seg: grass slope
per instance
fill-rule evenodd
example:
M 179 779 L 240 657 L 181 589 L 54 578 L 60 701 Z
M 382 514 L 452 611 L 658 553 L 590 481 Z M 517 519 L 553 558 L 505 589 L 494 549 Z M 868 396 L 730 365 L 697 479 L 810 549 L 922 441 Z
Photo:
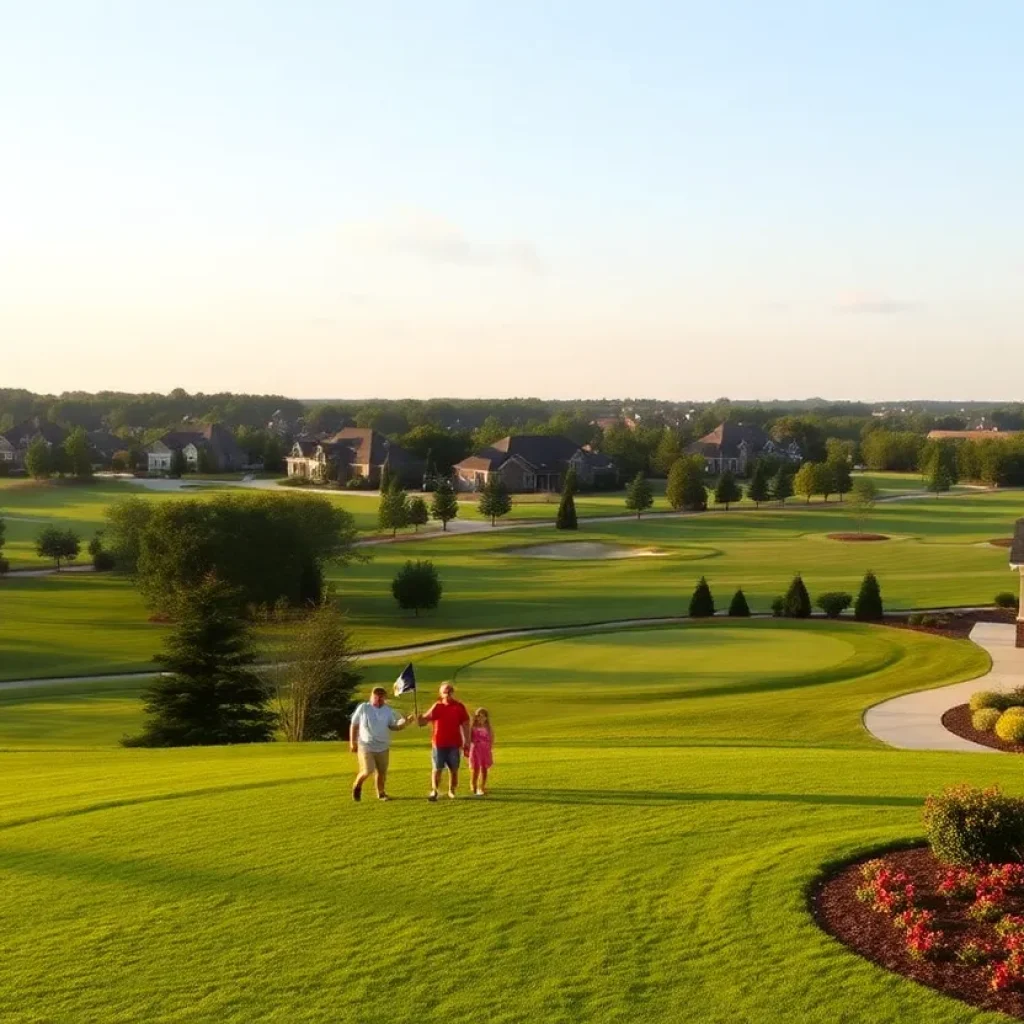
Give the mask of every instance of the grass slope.
M 112 684 L 87 692 L 1 692 L 0 911 L 4 920 L 0 993 L 9 1022 L 309 1022 L 386 1020 L 393 1024 L 487 1017 L 498 1024 L 540 1021 L 809 1021 L 991 1022 L 1002 1018 L 972 1010 L 861 961 L 815 929 L 803 893 L 824 861 L 879 843 L 918 834 L 922 794 L 954 780 L 1001 781 L 1021 792 L 1011 758 L 889 752 L 873 742 L 859 726 L 863 707 L 900 690 L 969 677 L 985 669 L 986 657 L 970 644 L 868 626 L 716 624 L 450 651 L 416 664 L 425 688 L 454 675 L 462 698 L 491 707 L 497 732 L 494 793 L 489 800 L 425 803 L 426 734 L 398 736 L 388 805 L 348 800 L 352 757 L 333 743 L 150 752 L 103 747 L 127 720 L 114 709 L 135 699 Z M 395 666 L 380 665 L 366 681 L 394 677 Z

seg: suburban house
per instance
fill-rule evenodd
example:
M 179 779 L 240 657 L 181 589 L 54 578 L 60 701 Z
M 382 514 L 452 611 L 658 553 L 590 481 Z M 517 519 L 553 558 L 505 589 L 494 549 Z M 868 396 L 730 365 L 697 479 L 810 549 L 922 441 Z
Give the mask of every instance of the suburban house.
M 511 435 L 497 441 L 453 466 L 454 485 L 457 491 L 479 491 L 495 476 L 501 479 L 510 493 L 560 491 L 569 468 L 575 469 L 580 483 L 588 487 L 614 487 L 618 481 L 618 469 L 608 457 L 559 436 L 533 435 Z
M 774 441 L 759 427 L 727 422 L 723 422 L 712 431 L 688 446 L 685 453 L 701 455 L 705 460 L 706 472 L 713 474 L 729 471 L 742 476 L 747 475 L 748 464 L 759 456 L 780 458 L 799 463 L 802 458 L 801 450 L 795 442 L 783 443 Z
M 603 431 L 618 427 L 624 427 L 632 431 L 637 430 L 638 424 L 636 420 L 628 416 L 612 416 L 608 417 L 598 417 L 591 422 Z
M 1015 646 L 1019 648 L 1024 648 L 1024 517 L 1016 520 L 1010 555 L 1010 569 L 1018 572 L 1020 601 L 1018 608 L 1016 623 Z
M 146 448 L 149 473 L 157 473 L 170 471 L 172 455 L 176 451 L 182 451 L 188 470 L 198 470 L 201 451 L 206 453 L 212 470 L 218 472 L 241 470 L 245 464 L 246 458 L 230 431 L 220 424 L 207 424 L 202 426 L 170 432 Z
M 425 467 L 423 461 L 376 431 L 368 428 L 347 427 L 330 436 L 297 439 L 286 459 L 288 477 L 303 477 L 314 482 L 336 481 L 345 484 L 355 480 L 364 481 L 369 488 L 379 487 L 382 469 L 387 465 L 390 474 L 408 486 L 421 486 Z
M 15 426 L 0 436 L 0 461 L 11 467 L 20 468 L 24 466 L 25 456 L 31 444 L 40 438 L 50 447 L 62 444 L 68 432 L 58 425 L 44 420 L 39 417 L 34 417 Z
M 94 455 L 95 461 L 99 464 L 109 465 L 115 454 L 128 448 L 129 442 L 107 431 L 101 430 L 88 431 L 88 440 Z

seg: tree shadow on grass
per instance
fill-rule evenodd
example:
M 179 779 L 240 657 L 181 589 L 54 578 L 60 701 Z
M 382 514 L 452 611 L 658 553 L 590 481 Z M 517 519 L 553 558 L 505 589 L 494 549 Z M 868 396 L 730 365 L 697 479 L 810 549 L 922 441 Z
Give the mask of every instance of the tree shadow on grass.
M 598 805 L 654 805 L 666 803 L 691 803 L 714 802 L 792 803 L 808 805 L 886 807 L 920 807 L 924 801 L 919 797 L 858 794 L 829 794 L 706 792 L 672 792 L 668 791 L 547 789 L 543 790 L 503 788 L 492 793 L 488 799 L 493 802 Z

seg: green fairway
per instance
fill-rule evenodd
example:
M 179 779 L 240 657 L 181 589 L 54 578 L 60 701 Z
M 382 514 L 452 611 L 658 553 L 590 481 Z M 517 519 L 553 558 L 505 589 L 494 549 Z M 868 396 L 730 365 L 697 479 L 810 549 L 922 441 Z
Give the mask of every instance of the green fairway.
M 531 626 L 568 625 L 630 617 L 684 615 L 696 578 L 706 574 L 720 608 L 726 607 L 734 589 L 742 586 L 754 611 L 764 611 L 799 570 L 813 595 L 836 588 L 855 592 L 866 568 L 879 574 L 887 608 L 989 604 L 996 593 L 1013 587 L 1005 551 L 984 542 L 1011 533 L 1014 520 L 1023 512 L 1021 492 L 997 492 L 908 500 L 878 506 L 867 529 L 892 535 L 890 542 L 856 543 L 828 540 L 827 533 L 859 528 L 846 510 L 794 507 L 784 511 L 713 512 L 682 518 L 650 518 L 598 524 L 568 535 L 549 527 L 408 540 L 373 547 L 371 561 L 330 572 L 363 646 L 380 647 L 433 640 L 474 631 Z M 40 579 L 9 578 L 0 582 L 0 679 L 123 671 L 148 666 L 166 627 L 148 622 L 148 612 L 129 582 L 112 576 L 67 575 Z M 438 610 L 417 618 L 399 611 L 390 593 L 390 581 L 405 559 L 430 558 L 435 562 L 446 590 Z M 569 538 L 655 548 L 664 557 L 595 561 L 525 559 L 514 556 L 515 547 Z M 281 626 L 269 637 L 277 647 L 286 646 L 289 627 Z M 52 488 L 46 494 L 67 494 L 69 489 Z
M 482 1005 L 492 1021 L 811 1021 L 976 1022 L 997 1020 L 870 966 L 818 932 L 806 910 L 804 889 L 826 861 L 876 844 L 918 835 L 922 795 L 953 780 L 1000 781 L 1020 793 L 1010 758 L 890 752 L 870 739 L 859 724 L 863 707 L 902 690 L 972 677 L 985 670 L 988 658 L 973 645 L 876 627 L 761 623 L 636 631 L 471 648 L 416 662 L 424 692 L 450 676 L 469 705 L 488 704 L 498 738 L 491 798 L 427 804 L 427 733 L 402 733 L 396 740 L 388 806 L 347 798 L 353 758 L 336 743 L 147 752 L 110 746 L 138 721 L 137 697 L 120 684 L 0 692 L 0 754 L 6 761 L 0 804 L 0 910 L 5 921 L 0 995 L 11 1024 L 45 1021 L 402 1022 L 472 1019 Z M 396 665 L 375 665 L 365 683 L 394 678 Z

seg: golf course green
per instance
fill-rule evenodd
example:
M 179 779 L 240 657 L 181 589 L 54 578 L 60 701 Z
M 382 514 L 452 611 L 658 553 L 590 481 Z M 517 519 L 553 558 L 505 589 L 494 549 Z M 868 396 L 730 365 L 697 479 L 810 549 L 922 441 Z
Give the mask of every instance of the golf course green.
M 897 692 L 975 677 L 988 669 L 987 656 L 971 643 L 864 625 L 754 621 L 485 643 L 417 660 L 422 705 L 441 678 L 454 678 L 461 699 L 490 708 L 497 736 L 492 796 L 427 803 L 428 733 L 407 729 L 395 740 L 389 804 L 350 802 L 351 757 L 339 743 L 148 751 L 117 748 L 117 738 L 140 723 L 138 688 L 121 682 L 0 691 L 0 883 L 5 1021 L 202 1022 L 450 1021 L 485 1013 L 493 1021 L 975 1021 L 996 1020 L 862 961 L 816 929 L 804 893 L 825 863 L 881 843 L 919 835 L 923 795 L 952 781 L 1000 782 L 1024 792 L 1007 761 L 968 755 L 912 754 L 884 749 L 860 726 L 862 709 Z M 365 684 L 393 679 L 399 665 L 367 664 Z

